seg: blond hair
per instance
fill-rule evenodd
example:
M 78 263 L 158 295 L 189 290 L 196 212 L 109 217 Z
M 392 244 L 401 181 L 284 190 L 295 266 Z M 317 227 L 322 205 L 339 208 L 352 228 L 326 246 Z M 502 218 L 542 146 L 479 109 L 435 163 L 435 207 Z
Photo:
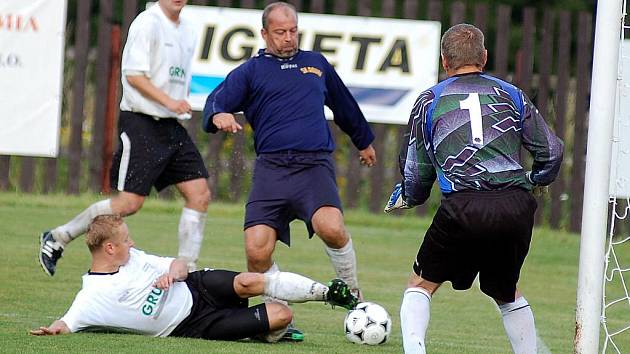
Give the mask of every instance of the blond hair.
M 441 42 L 441 52 L 448 64 L 449 69 L 455 70 L 468 65 L 474 65 L 483 68 L 485 65 L 485 57 L 484 34 L 476 27 L 469 24 L 459 24 L 453 26 L 446 31 L 442 37 Z
M 91 252 L 98 250 L 102 246 L 104 242 L 109 240 L 118 235 L 118 229 L 124 222 L 121 216 L 116 214 L 108 214 L 96 216 L 88 226 L 87 232 L 85 240 L 88 247 Z

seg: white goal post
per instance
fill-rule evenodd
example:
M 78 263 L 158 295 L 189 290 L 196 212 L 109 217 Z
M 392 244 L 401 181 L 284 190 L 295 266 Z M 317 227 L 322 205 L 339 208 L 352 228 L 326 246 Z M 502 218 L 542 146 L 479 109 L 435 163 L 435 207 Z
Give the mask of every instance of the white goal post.
M 586 166 L 581 234 L 576 315 L 576 327 L 574 343 L 574 352 L 580 354 L 596 354 L 599 350 L 600 321 L 602 310 L 605 258 L 605 243 L 607 232 L 607 214 L 609 198 L 609 183 L 612 151 L 612 141 L 615 112 L 615 103 L 618 74 L 617 70 L 618 66 L 623 19 L 623 0 L 597 1 L 597 8 L 589 118 Z

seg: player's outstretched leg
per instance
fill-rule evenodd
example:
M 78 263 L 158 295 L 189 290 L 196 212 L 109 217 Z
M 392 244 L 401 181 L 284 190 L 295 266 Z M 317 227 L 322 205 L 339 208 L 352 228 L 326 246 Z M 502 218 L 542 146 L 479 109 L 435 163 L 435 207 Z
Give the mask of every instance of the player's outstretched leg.
M 242 297 L 249 297 L 260 295 L 275 299 L 271 304 L 280 302 L 276 300 L 283 300 L 285 307 L 287 302 L 294 303 L 301 303 L 309 301 L 320 301 L 343 307 L 349 309 L 355 307 L 358 302 L 357 298 L 351 294 L 346 283 L 339 279 L 332 280 L 327 286 L 311 279 L 295 273 L 276 271 L 272 273 L 241 273 L 235 279 L 235 290 L 238 295 Z M 286 331 L 276 331 L 276 335 L 284 335 L 279 339 L 294 341 L 301 341 L 305 338 L 301 332 L 289 326 Z M 275 338 L 276 336 L 272 334 L 269 338 Z
M 334 279 L 327 286 L 306 277 L 294 273 L 277 271 L 271 275 L 264 273 L 265 278 L 264 295 L 277 299 L 284 300 L 291 303 L 300 303 L 310 301 L 322 301 L 348 309 L 354 309 L 358 303 L 358 299 L 351 294 L 347 284 L 340 279 Z M 289 324 L 286 331 L 281 339 L 292 341 L 303 341 L 304 337 L 303 333 Z
M 335 306 L 339 306 L 348 309 L 354 309 L 358 303 L 358 299 L 352 295 L 348 286 L 342 279 L 335 279 L 329 282 L 327 286 L 311 279 L 298 274 L 287 272 L 277 272 L 273 274 L 264 273 L 264 295 L 278 299 L 284 300 L 290 303 L 301 303 L 309 301 L 323 301 Z
M 75 238 L 85 233 L 89 224 L 95 216 L 112 213 L 111 199 L 100 201 L 91 205 L 67 223 L 52 230 L 43 232 L 40 236 L 40 244 L 39 261 L 44 271 L 51 276 L 55 274 L 57 262 L 62 256 L 65 246 Z

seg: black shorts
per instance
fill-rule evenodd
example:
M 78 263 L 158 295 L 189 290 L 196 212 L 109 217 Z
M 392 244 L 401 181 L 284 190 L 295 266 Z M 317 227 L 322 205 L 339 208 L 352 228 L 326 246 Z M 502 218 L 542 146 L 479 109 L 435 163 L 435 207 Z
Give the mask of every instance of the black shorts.
M 169 336 L 200 338 L 211 340 L 236 340 L 251 337 L 269 332 L 269 323 L 265 305 L 261 304 L 248 308 L 248 300 L 241 298 L 235 293 L 233 283 L 235 277 L 240 273 L 223 270 L 205 270 L 190 273 L 186 281 L 193 298 L 193 305 L 190 313 L 173 331 Z
M 424 238 L 413 267 L 415 273 L 425 279 L 438 284 L 449 280 L 455 290 L 469 289 L 478 273 L 481 291 L 491 297 L 506 302 L 513 302 L 520 271 L 529 249 L 535 213 L 538 204 L 530 193 L 519 188 L 502 191 L 474 191 L 456 192 L 444 198 Z
M 159 191 L 170 185 L 199 178 L 207 178 L 208 174 L 201 156 L 186 130 L 176 119 L 170 118 L 157 120 L 150 116 L 140 113 L 121 111 L 118 124 L 119 136 L 118 149 L 113 158 L 110 180 L 112 189 L 129 192 L 144 196 L 150 195 L 152 185 Z
M 331 206 L 341 210 L 341 203 L 336 182 L 334 164 L 331 154 L 327 152 L 299 152 L 287 151 L 279 153 L 260 154 L 256 159 L 253 176 L 253 184 L 246 207 L 244 229 L 261 224 L 270 226 L 277 231 L 277 239 L 290 246 L 290 232 L 289 223 L 296 219 L 303 220 L 306 224 L 310 238 L 314 233 L 311 221 L 314 213 L 323 206 Z

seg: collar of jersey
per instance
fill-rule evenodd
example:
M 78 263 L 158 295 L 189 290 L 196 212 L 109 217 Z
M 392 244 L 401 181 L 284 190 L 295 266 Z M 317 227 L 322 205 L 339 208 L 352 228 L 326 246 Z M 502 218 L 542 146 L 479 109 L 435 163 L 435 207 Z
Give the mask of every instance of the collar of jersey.
M 454 77 L 470 76 L 475 75 L 482 75 L 485 73 L 482 71 L 477 71 L 473 72 L 470 72 L 458 74 L 451 76 Z
M 119 271 L 119 270 L 112 272 L 93 272 L 90 270 L 88 270 L 87 274 L 90 275 L 113 275 L 118 273 Z
M 159 2 L 157 2 L 152 5 L 153 6 L 151 7 L 156 6 L 155 11 L 159 12 L 159 17 L 161 18 L 163 22 L 167 23 L 171 26 L 175 28 L 179 28 L 181 24 L 182 20 L 181 19 L 181 14 L 179 19 L 179 23 L 176 23 L 169 19 L 159 5 Z
M 291 56 L 292 57 L 285 58 L 274 55 L 275 54 L 265 52 L 265 49 L 259 49 L 257 56 L 262 56 L 276 59 L 276 60 L 284 62 L 285 61 L 290 61 L 294 59 L 301 51 L 299 48 L 295 55 Z

